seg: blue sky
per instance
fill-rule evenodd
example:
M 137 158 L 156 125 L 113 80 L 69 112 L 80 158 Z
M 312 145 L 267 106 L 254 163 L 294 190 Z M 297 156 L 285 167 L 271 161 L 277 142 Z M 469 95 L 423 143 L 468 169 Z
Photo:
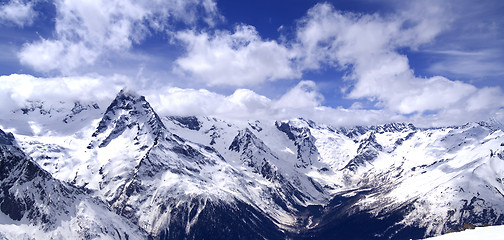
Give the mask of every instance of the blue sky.
M 146 95 L 164 114 L 237 115 L 247 118 L 258 118 L 269 115 L 279 118 L 302 116 L 326 122 L 345 125 L 378 123 L 392 121 L 408 121 L 427 126 L 444 125 L 490 119 L 503 120 L 504 95 L 502 91 L 504 80 L 504 1 L 497 1 L 373 1 L 257 0 L 251 1 L 211 0 L 164 1 L 94 0 L 87 1 L 43 0 L 3 0 L 0 4 L 0 72 L 4 95 L 13 96 L 25 89 L 16 86 L 15 82 L 26 81 L 26 85 L 72 87 L 66 86 L 84 77 L 97 79 L 113 93 L 126 85 Z M 200 104 L 201 99 L 208 99 L 208 103 Z M 34 96 L 24 93 L 26 99 Z M 58 94 L 48 94 L 54 99 Z

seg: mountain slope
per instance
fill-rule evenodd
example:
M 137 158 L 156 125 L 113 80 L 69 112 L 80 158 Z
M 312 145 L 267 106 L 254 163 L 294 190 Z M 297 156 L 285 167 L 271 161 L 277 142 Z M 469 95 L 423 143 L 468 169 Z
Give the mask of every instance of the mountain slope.
M 0 125 L 5 129 L 13 129 L 19 134 L 33 136 L 41 136 L 49 134 L 54 135 L 65 135 L 72 134 L 92 123 L 92 121 L 100 117 L 103 111 L 100 107 L 102 103 L 86 100 L 73 100 L 48 101 L 40 100 L 28 100 L 19 108 L 7 113 L 3 113 L 0 119 Z
M 0 187 L 1 191 L 0 198 L 1 221 L 0 226 L 0 235 L 7 239 L 26 238 L 65 238 L 94 239 L 146 238 L 145 234 L 137 227 L 125 219 L 112 212 L 101 202 L 88 196 L 83 190 L 76 188 L 52 178 L 51 174 L 42 169 L 30 159 L 17 147 L 12 134 L 7 134 L 0 130 Z
M 257 190 L 257 186 L 239 187 L 246 186 L 254 179 L 243 178 L 240 172 L 227 163 L 217 151 L 211 147 L 188 141 L 168 131 L 163 123 L 144 97 L 122 90 L 107 109 L 93 134 L 87 147 L 87 158 L 76 168 L 74 177 L 70 180 L 73 184 L 93 190 L 95 195 L 105 201 L 119 214 L 126 217 L 156 238 L 183 236 L 203 236 L 211 232 L 213 236 L 235 236 L 240 239 L 246 236 L 262 236 L 269 238 L 283 235 L 274 220 L 255 205 L 268 203 L 256 203 L 253 199 L 265 194 Z M 222 221 L 230 227 L 220 229 L 208 228 L 209 223 Z M 215 219 L 212 213 L 218 213 L 224 219 Z M 261 229 L 271 229 L 264 234 Z
M 410 124 L 388 124 L 380 126 L 358 127 L 351 129 L 337 129 L 300 119 L 273 124 L 279 131 L 275 133 L 268 124 L 254 123 L 258 139 L 250 137 L 252 130 L 235 130 L 242 139 L 251 138 L 252 141 L 241 140 L 242 144 L 263 141 L 265 146 L 257 149 L 267 149 L 268 154 L 245 152 L 245 165 L 255 166 L 254 171 L 259 173 L 262 165 L 263 155 L 276 156 L 281 159 L 288 159 L 298 169 L 304 169 L 303 173 L 328 192 L 333 200 L 320 205 L 324 210 L 320 213 L 317 207 L 306 205 L 306 210 L 299 208 L 296 213 L 302 224 L 295 227 L 306 230 L 306 236 L 336 236 L 348 233 L 348 227 L 339 230 L 337 222 L 355 219 L 354 225 L 383 225 L 366 233 L 366 237 L 382 236 L 402 238 L 412 234 L 418 237 L 438 235 L 460 227 L 465 223 L 480 225 L 489 224 L 493 225 L 502 224 L 502 211 L 501 178 L 504 167 L 501 163 L 503 135 L 501 130 L 485 123 L 475 123 L 464 126 L 434 129 L 419 129 Z M 235 139 L 226 136 L 232 125 L 207 118 L 198 118 L 202 124 L 199 130 L 185 128 L 175 123 L 169 128 L 181 135 L 189 135 L 202 142 L 212 142 L 226 158 L 237 158 L 219 147 L 220 141 L 236 143 Z M 318 156 L 318 160 L 305 161 L 305 165 L 299 164 L 299 151 L 304 146 L 306 156 Z M 285 166 L 280 166 L 277 172 L 287 171 L 292 175 L 292 170 L 286 171 Z M 337 199 L 350 199 L 354 200 L 346 200 L 337 204 L 330 204 Z M 283 161 L 271 156 L 268 162 Z M 242 149 L 232 144 L 231 150 Z M 288 141 L 278 138 L 283 135 Z M 291 130 L 304 128 L 307 130 Z
M 418 130 L 412 129 L 401 130 L 398 135 L 385 132 L 377 134 L 375 139 L 370 141 L 380 143 L 383 148 L 370 165 L 359 167 L 357 180 L 350 184 L 363 189 L 373 189 L 370 193 L 354 204 L 377 217 L 385 213 L 392 213 L 407 209 L 395 225 L 401 228 L 416 227 L 425 229 L 425 236 L 438 235 L 460 227 L 465 224 L 470 224 L 481 226 L 486 224 L 495 225 L 503 224 L 504 210 L 502 190 L 503 185 L 498 181 L 504 170 L 504 162 L 495 153 L 502 152 L 503 132 L 482 123 L 474 123 L 462 127 Z
M 502 226 L 498 226 L 478 227 L 473 229 L 469 229 L 462 232 L 456 232 L 432 238 L 427 238 L 430 240 L 467 240 L 478 239 L 493 240 L 497 240 L 501 239 L 504 234 L 504 226 L 500 225 Z
M 142 95 L 122 90 L 99 119 L 71 135 L 63 136 L 44 135 L 38 136 L 16 135 L 20 146 L 56 178 L 83 189 L 105 202 L 116 213 L 128 219 L 153 237 L 164 239 L 195 238 L 284 239 L 326 238 L 330 237 L 392 239 L 417 238 L 442 234 L 469 224 L 478 226 L 503 224 L 504 216 L 503 192 L 504 154 L 504 134 L 497 123 L 472 123 L 462 126 L 431 129 L 421 129 L 410 124 L 396 123 L 374 126 L 347 128 L 338 128 L 303 119 L 294 119 L 279 121 L 234 120 L 195 116 L 174 116 L 160 117 Z M 367 226 L 361 230 L 355 226 Z

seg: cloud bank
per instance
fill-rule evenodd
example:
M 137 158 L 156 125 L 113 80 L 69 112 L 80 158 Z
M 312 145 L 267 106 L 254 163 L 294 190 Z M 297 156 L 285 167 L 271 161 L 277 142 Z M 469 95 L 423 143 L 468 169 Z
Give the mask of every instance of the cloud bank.
M 481 116 L 473 115 L 462 118 L 461 114 L 466 114 L 465 110 L 456 109 L 450 112 L 453 118 L 442 115 L 433 115 L 425 116 L 417 115 L 407 116 L 383 109 L 379 110 L 334 108 L 323 105 L 323 98 L 315 82 L 306 80 L 300 82 L 276 99 L 271 99 L 248 89 L 238 89 L 230 95 L 224 95 L 204 89 L 166 87 L 141 90 L 137 93 L 144 95 L 158 113 L 162 116 L 207 116 L 235 120 L 259 120 L 270 121 L 302 117 L 333 126 L 348 126 L 381 124 L 389 122 L 410 122 L 423 127 L 440 126 L 448 124 L 462 124 L 466 121 L 472 121 L 481 120 Z M 8 76 L 0 76 L 0 94 L 2 103 L 0 107 L 0 119 L 6 120 L 11 117 L 12 112 L 26 106 L 29 101 L 44 101 L 47 106 L 58 106 L 62 100 L 67 103 L 75 101 L 99 103 L 102 109 L 106 107 L 120 90 L 125 87 L 136 89 L 138 83 L 128 77 L 119 75 L 109 76 L 97 76 L 50 78 L 39 78 L 28 75 L 20 75 L 15 74 Z M 492 101 L 491 97 L 496 89 L 486 87 L 466 108 L 471 108 L 482 103 L 490 105 L 501 105 Z M 492 117 L 500 121 L 504 120 L 504 111 L 497 111 L 492 113 Z

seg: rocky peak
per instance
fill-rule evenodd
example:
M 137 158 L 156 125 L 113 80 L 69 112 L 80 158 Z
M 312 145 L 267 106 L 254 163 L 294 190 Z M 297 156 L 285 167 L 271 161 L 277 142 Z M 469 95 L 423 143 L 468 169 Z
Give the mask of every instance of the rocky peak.
M 256 141 L 258 140 L 256 136 L 247 128 L 243 130 L 239 131 L 238 135 L 235 137 L 233 141 L 229 147 L 229 150 L 237 152 L 239 152 L 242 150 L 247 149 L 251 145 L 257 146 Z
M 363 139 L 359 142 L 359 146 L 357 151 L 358 153 L 362 153 L 369 150 L 380 151 L 384 148 L 377 142 L 375 132 L 371 131 L 373 132 L 370 132 L 368 137 Z
M 359 126 L 354 126 L 356 127 L 348 128 L 342 128 L 338 129 L 339 131 L 349 138 L 353 139 L 364 134 L 371 129 L 367 128 L 369 127 Z
M 89 195 L 87 191 L 82 188 L 77 188 L 67 183 L 56 179 L 48 172 L 44 170 L 20 149 L 12 144 L 15 140 L 13 136 L 0 130 L 0 211 L 13 221 L 20 222 L 21 226 L 14 225 L 13 235 L 7 235 L 9 239 L 65 238 L 88 239 L 147 239 L 146 234 L 136 226 L 124 218 L 110 211 L 108 207 L 101 201 Z M 96 213 L 101 217 L 92 217 Z M 5 237 L 2 232 L 0 238 Z M 21 228 L 25 232 L 19 232 Z
M 385 124 L 374 127 L 374 129 L 377 133 L 390 132 L 400 132 L 412 130 L 416 130 L 416 128 L 413 124 L 409 123 L 389 123 Z
M 197 117 L 193 116 L 170 116 L 166 118 L 172 121 L 172 122 L 181 127 L 186 128 L 192 130 L 199 131 L 201 128 L 202 127 L 202 123 L 199 121 Z
M 0 141 L 2 145 L 0 145 L 0 189 L 2 189 L 2 193 L 0 197 L 0 210 L 14 220 L 21 220 L 24 216 L 31 222 L 35 224 L 44 223 L 48 224 L 56 221 L 53 214 L 48 209 L 57 210 L 68 207 L 60 202 L 54 202 L 50 199 L 42 197 L 55 192 L 59 193 L 70 194 L 70 190 L 65 187 L 58 181 L 52 178 L 51 174 L 40 168 L 40 166 L 34 162 L 20 149 L 12 144 L 15 142 L 13 135 L 9 133 L 7 134 L 0 129 Z M 41 187 L 38 188 L 34 186 L 44 186 L 48 189 Z
M 135 93 L 122 89 L 107 109 L 102 118 L 96 130 L 92 135 L 93 137 L 104 138 L 101 141 L 100 146 L 106 146 L 111 140 L 120 135 L 127 129 L 132 129 L 136 127 L 138 130 L 138 134 L 149 134 L 156 136 L 160 134 L 160 132 L 167 132 L 166 128 L 157 114 L 146 100 L 144 96 L 140 96 Z
M 297 157 L 298 161 L 295 165 L 299 168 L 305 168 L 310 165 L 312 165 L 314 161 L 318 160 L 319 155 L 318 150 L 315 145 L 315 139 L 312 135 L 310 129 L 310 125 L 305 121 L 301 119 L 293 123 L 291 121 L 285 122 L 276 122 L 275 124 L 278 130 L 286 134 L 289 139 L 292 140 L 297 148 Z M 300 121 L 302 121 L 300 125 Z
M 396 132 L 413 131 L 418 129 L 412 124 L 410 123 L 387 123 L 387 124 L 371 126 L 357 126 L 350 128 L 343 128 L 337 129 L 346 136 L 352 139 L 365 134 L 370 131 L 373 131 L 377 133 L 386 133 L 384 132 L 392 133 Z
M 12 133 L 6 133 L 0 129 L 0 145 L 14 145 L 15 143 L 15 139 Z
M 229 145 L 229 150 L 237 152 L 241 154 L 241 159 L 244 165 L 253 168 L 253 171 L 260 174 L 265 178 L 269 180 L 277 179 L 281 178 L 280 174 L 277 172 L 278 170 L 273 162 L 278 161 L 278 157 L 274 155 L 272 151 L 258 138 L 247 128 L 243 129 L 245 130 L 240 130 L 238 134 L 234 139 L 230 146 Z
M 369 136 L 359 141 L 359 146 L 357 150 L 357 155 L 351 160 L 349 162 L 343 169 L 348 169 L 352 171 L 356 171 L 359 166 L 364 166 L 368 163 L 371 162 L 378 157 L 379 153 L 383 148 L 376 140 L 375 131 L 369 132 Z

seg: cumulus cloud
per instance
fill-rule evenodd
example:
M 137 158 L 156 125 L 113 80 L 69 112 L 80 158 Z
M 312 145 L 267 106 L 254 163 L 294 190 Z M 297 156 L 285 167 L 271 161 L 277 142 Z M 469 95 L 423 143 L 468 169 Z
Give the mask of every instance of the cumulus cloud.
M 300 73 L 294 70 L 292 66 L 293 53 L 286 47 L 272 40 L 263 40 L 253 26 L 247 25 L 238 25 L 233 33 L 226 31 L 218 31 L 214 34 L 209 34 L 205 32 L 199 33 L 192 31 L 185 31 L 178 33 L 176 37 L 185 44 L 186 48 L 187 54 L 176 61 L 178 68 L 196 78 L 205 82 L 209 85 L 222 85 L 241 86 L 261 83 L 266 81 L 270 81 L 300 77 Z
M 286 92 L 278 99 L 270 99 L 255 92 L 249 89 L 238 89 L 232 94 L 228 96 L 209 91 L 205 89 L 185 89 L 174 87 L 167 87 L 160 89 L 152 89 L 144 91 L 143 93 L 161 115 L 171 115 L 188 116 L 192 115 L 201 116 L 214 116 L 228 119 L 275 120 L 287 118 L 306 117 L 313 114 L 316 107 L 320 106 L 323 97 L 317 90 L 316 84 L 311 81 L 300 81 L 296 86 Z
M 290 109 L 315 108 L 321 106 L 322 102 L 324 99 L 323 95 L 319 93 L 315 82 L 311 81 L 300 81 L 295 87 L 291 89 L 282 96 L 275 104 L 276 108 L 286 109 Z
M 265 113 L 264 110 L 270 108 L 272 101 L 268 98 L 264 96 L 258 94 L 251 90 L 247 89 L 237 89 L 234 93 L 225 99 L 230 102 L 235 104 L 237 108 L 242 109 L 247 109 L 247 113 L 248 112 L 252 114 L 259 113 Z
M 13 23 L 20 27 L 28 26 L 32 24 L 34 20 L 37 15 L 33 8 L 33 2 L 24 2 L 20 0 L 12 0 L 5 4 L 0 6 L 0 22 L 8 22 Z
M 145 90 L 142 92 L 158 113 L 165 116 L 169 115 L 178 116 L 210 116 L 229 119 L 270 119 L 274 116 L 276 111 L 273 107 L 272 100 L 264 96 L 258 94 L 248 89 L 238 89 L 232 94 L 228 96 L 202 89 L 185 89 L 174 87 L 167 87 L 160 89 L 155 89 Z
M 416 49 L 432 41 L 449 21 L 443 14 L 442 7 L 434 4 L 430 5 L 415 3 L 402 13 L 387 16 L 346 13 L 335 10 L 329 3 L 317 5 L 308 11 L 307 16 L 300 20 L 297 33 L 299 55 L 304 67 L 308 69 L 318 69 L 325 65 L 350 70 L 346 78 L 352 84 L 347 93 L 347 98 L 358 99 L 366 98 L 376 102 L 376 106 L 399 114 L 416 114 L 421 115 L 426 112 L 437 112 L 441 114 L 456 110 L 472 111 L 477 109 L 491 111 L 504 106 L 500 101 L 502 94 L 500 89 L 494 87 L 491 95 L 484 94 L 488 89 L 479 89 L 470 84 L 437 76 L 426 78 L 417 77 L 409 65 L 407 56 L 399 53 L 400 48 Z M 480 101 L 482 94 L 488 97 L 485 101 Z M 493 101 L 494 105 L 487 105 Z
M 287 91 L 277 99 L 270 99 L 247 89 L 238 89 L 232 94 L 227 96 L 203 89 L 186 89 L 170 87 L 160 89 L 143 91 L 147 99 L 159 114 L 163 116 L 171 115 L 182 116 L 208 116 L 234 120 L 254 120 L 271 121 L 303 117 L 325 124 L 336 126 L 344 126 L 365 125 L 386 123 L 391 120 L 404 121 L 404 117 L 391 112 L 376 110 L 354 109 L 334 108 L 322 106 L 322 95 L 318 92 L 316 84 L 311 81 L 300 81 L 297 85 Z
M 40 72 L 57 72 L 68 73 L 80 66 L 90 65 L 96 62 L 98 58 L 109 51 L 128 50 L 134 43 L 139 43 L 153 31 L 163 31 L 171 27 L 174 22 L 181 22 L 188 24 L 195 24 L 201 18 L 211 24 L 220 17 L 214 2 L 210 0 L 198 0 L 180 1 L 176 0 L 164 1 L 101 0 L 87 1 L 56 0 L 55 4 L 57 12 L 54 39 L 43 39 L 25 44 L 18 55 L 21 63 L 31 67 Z
M 147 96 L 147 100 L 152 103 L 152 104 L 160 114 L 165 115 L 185 116 L 196 115 L 213 115 L 216 113 L 220 106 L 225 100 L 225 96 L 203 89 L 198 90 L 194 89 L 186 89 L 174 87 L 168 87 L 156 90 L 148 90 L 143 93 Z
M 28 65 L 40 72 L 49 72 L 57 70 L 63 72 L 68 73 L 73 69 L 85 64 L 93 64 L 99 55 L 100 55 L 101 51 L 93 48 L 91 48 L 82 42 L 75 42 L 64 40 L 58 40 L 56 41 L 43 39 L 33 44 L 26 44 L 18 55 L 21 64 Z

